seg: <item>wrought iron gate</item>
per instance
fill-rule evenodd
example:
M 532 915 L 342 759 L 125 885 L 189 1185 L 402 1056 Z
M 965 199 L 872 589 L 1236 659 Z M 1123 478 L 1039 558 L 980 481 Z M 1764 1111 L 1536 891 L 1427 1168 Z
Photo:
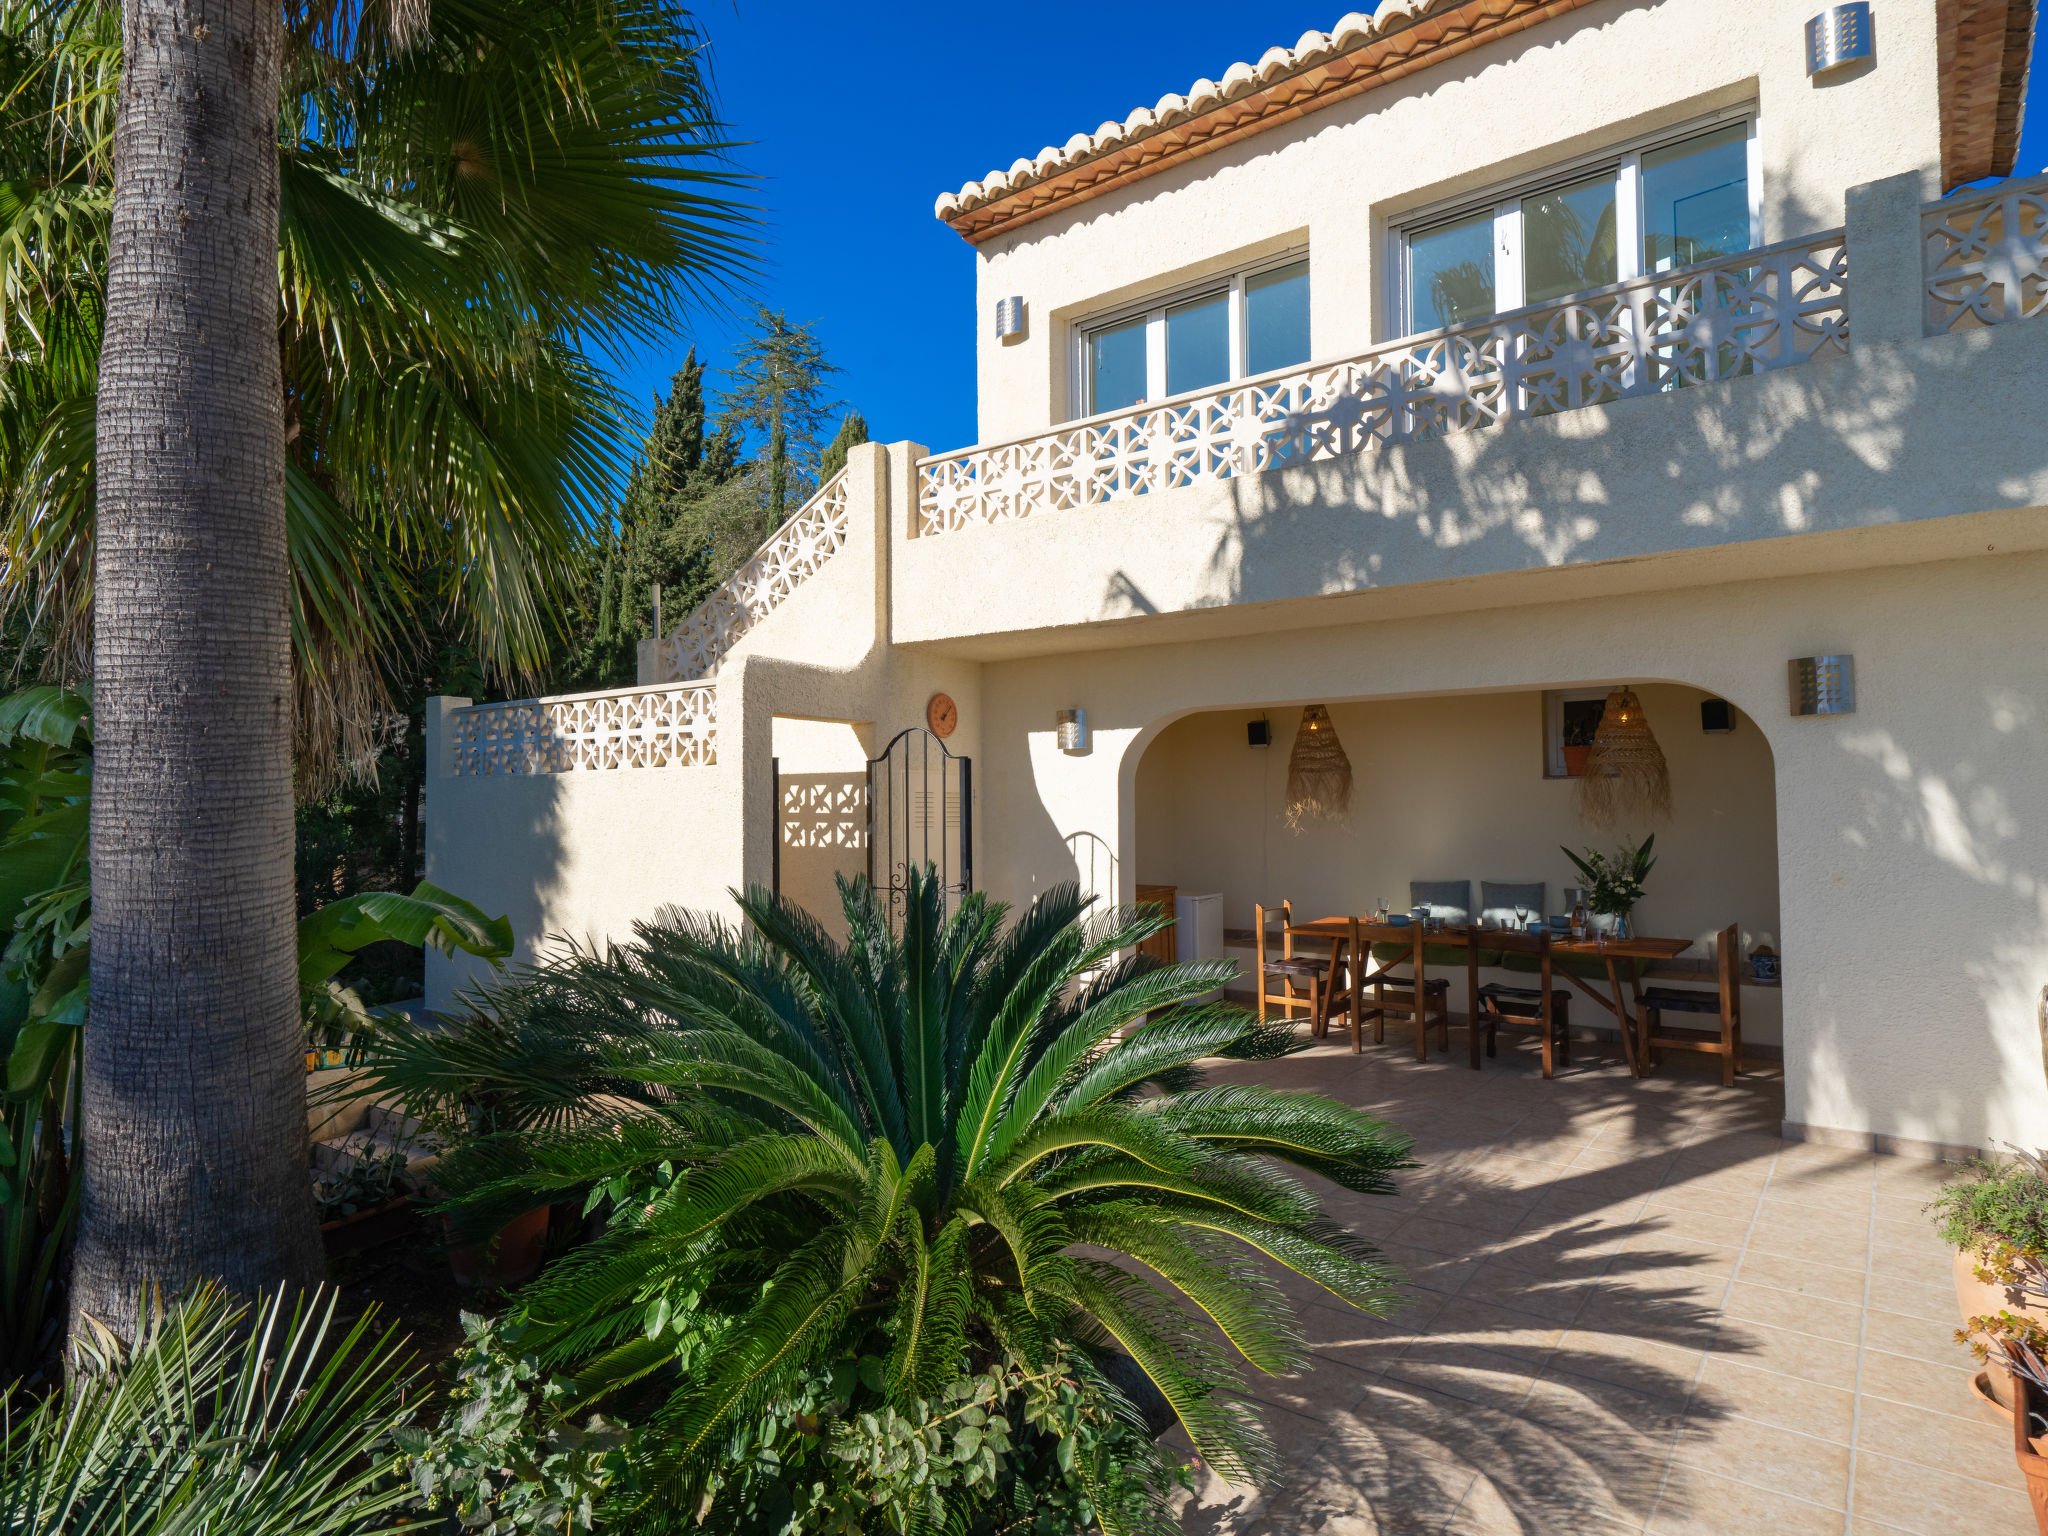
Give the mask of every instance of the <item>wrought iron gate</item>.
M 919 726 L 901 731 L 878 756 L 867 763 L 868 857 L 870 882 L 887 902 L 892 920 L 902 915 L 910 870 L 931 864 L 948 899 L 973 890 L 971 758 L 953 755 L 933 733 Z

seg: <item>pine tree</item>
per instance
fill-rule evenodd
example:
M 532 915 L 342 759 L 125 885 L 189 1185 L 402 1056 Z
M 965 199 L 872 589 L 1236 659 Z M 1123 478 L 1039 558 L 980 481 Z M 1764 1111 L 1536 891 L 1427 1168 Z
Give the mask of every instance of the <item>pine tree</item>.
M 818 440 L 837 402 L 825 399 L 824 377 L 839 370 L 826 359 L 810 325 L 792 325 L 783 313 L 762 308 L 757 313 L 755 334 L 739 346 L 731 376 L 734 383 L 723 399 L 723 424 L 766 435 L 761 455 L 767 470 L 767 508 L 770 532 L 787 518 L 792 474 L 807 484 L 815 478 L 818 464 Z

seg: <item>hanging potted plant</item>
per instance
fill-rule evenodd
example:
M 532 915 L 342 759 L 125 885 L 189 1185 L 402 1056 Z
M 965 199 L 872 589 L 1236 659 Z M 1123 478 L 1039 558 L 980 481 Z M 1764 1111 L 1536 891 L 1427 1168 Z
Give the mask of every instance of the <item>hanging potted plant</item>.
M 1584 898 L 1591 913 L 1611 919 L 1615 936 L 1626 937 L 1633 931 L 1631 916 L 1634 905 L 1643 897 L 1647 877 L 1657 860 L 1652 856 L 1653 834 L 1636 846 L 1625 842 L 1613 856 L 1588 847 L 1583 857 L 1567 848 L 1560 849 L 1572 863 L 1583 881 Z

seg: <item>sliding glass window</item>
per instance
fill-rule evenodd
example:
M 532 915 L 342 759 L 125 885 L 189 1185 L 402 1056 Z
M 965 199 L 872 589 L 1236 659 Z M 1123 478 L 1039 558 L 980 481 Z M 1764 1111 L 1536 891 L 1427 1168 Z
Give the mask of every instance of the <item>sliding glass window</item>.
M 1496 313 L 1549 302 L 1630 278 L 1715 259 L 1753 247 L 1758 238 L 1754 122 L 1740 118 L 1708 129 L 1675 134 L 1560 173 L 1553 181 L 1517 186 L 1474 206 L 1433 214 L 1400 229 L 1396 236 L 1398 334 L 1416 334 L 1485 320 Z
M 1305 258 L 1235 274 L 1211 287 L 1175 295 L 1171 301 L 1081 328 L 1078 367 L 1079 414 L 1091 415 L 1220 386 L 1232 380 L 1304 363 L 1310 359 L 1309 268 Z

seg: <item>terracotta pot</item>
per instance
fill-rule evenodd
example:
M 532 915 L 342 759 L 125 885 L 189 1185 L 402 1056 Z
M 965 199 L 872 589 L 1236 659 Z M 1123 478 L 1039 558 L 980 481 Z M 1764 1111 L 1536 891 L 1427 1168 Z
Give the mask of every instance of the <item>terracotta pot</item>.
M 379 1247 L 405 1236 L 413 1229 L 415 1222 L 411 1197 L 400 1197 L 381 1206 L 322 1224 L 320 1229 L 327 1258 L 333 1259 Z
M 1961 1318 L 1966 1323 L 1972 1317 L 2007 1311 L 2031 1318 L 2048 1328 L 2048 1307 L 2020 1305 L 2019 1294 L 1977 1279 L 1973 1271 L 1983 1260 L 1972 1250 L 1959 1250 L 1953 1257 L 1953 1272 Z M 2010 1374 L 2003 1367 L 2000 1354 L 1995 1348 L 1984 1372 L 1978 1373 L 1996 1406 L 2009 1415 L 2013 1402 Z M 1990 1342 L 1979 1336 L 1979 1342 Z
M 507 1223 L 488 1244 L 451 1249 L 448 1258 L 456 1281 L 459 1285 L 496 1289 L 520 1283 L 535 1274 L 544 1260 L 551 1206 L 541 1206 Z
M 2015 1386 L 2014 1442 L 2016 1462 L 2026 1482 L 2029 1497 L 2040 1536 L 2048 1536 L 2048 1458 L 2035 1448 L 2048 1437 L 2030 1438 L 2027 1433 L 2029 1414 L 2040 1415 L 2048 1409 L 2039 1390 L 2020 1377 L 2007 1373 L 2007 1378 Z
M 1590 745 L 1584 746 L 1564 746 L 1562 752 L 1567 776 L 1579 777 L 1584 775 L 1591 750 Z

